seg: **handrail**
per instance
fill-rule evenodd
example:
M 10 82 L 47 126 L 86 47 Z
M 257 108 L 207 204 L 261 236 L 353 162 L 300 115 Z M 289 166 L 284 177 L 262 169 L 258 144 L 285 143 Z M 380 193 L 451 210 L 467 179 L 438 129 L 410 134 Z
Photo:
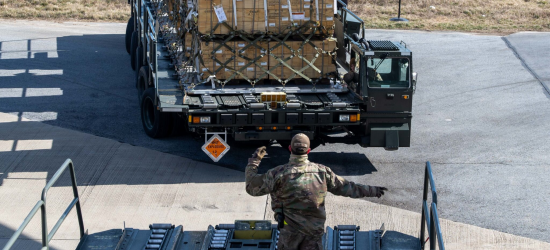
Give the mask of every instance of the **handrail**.
M 345 16 L 349 13 L 350 14 L 356 19 L 361 22 L 361 26 L 362 28 L 361 33 L 363 40 L 365 37 L 365 26 L 364 21 L 347 8 L 347 4 L 345 3 L 341 0 L 337 0 L 338 3 L 342 5 L 343 6 L 339 9 L 343 9 L 345 12 L 341 13 L 343 14 L 343 18 L 342 22 L 344 25 L 344 35 L 346 32 L 346 27 L 345 23 L 347 20 L 347 16 Z
M 9 250 L 19 237 L 30 221 L 36 214 L 40 208 L 41 212 L 42 234 L 42 250 L 49 250 L 49 243 L 71 210 L 76 206 L 77 215 L 79 223 L 80 235 L 80 239 L 85 235 L 80 203 L 73 162 L 68 158 L 47 183 L 42 192 L 41 200 L 39 200 L 13 235 L 4 247 L 3 250 Z M 46 200 L 48 191 L 57 181 L 67 168 L 69 168 L 71 177 L 74 198 L 70 204 L 52 229 L 52 230 L 48 235 L 46 208 Z
M 443 250 L 445 249 L 441 231 L 441 229 L 437 209 L 437 194 L 436 190 L 430 162 L 426 162 L 423 196 L 422 209 L 422 219 L 421 224 L 420 239 L 421 249 L 424 249 L 427 240 L 424 240 L 425 236 L 426 225 L 429 225 L 428 230 L 430 245 L 430 250 L 436 250 L 436 239 L 438 244 L 438 249 Z M 429 210 L 427 201 L 428 197 L 428 184 L 430 188 L 432 201 Z

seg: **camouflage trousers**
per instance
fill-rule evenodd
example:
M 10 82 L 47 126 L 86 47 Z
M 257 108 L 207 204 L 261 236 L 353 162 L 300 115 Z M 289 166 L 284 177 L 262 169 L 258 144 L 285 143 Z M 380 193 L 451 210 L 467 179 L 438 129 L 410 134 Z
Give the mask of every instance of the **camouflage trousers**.
M 290 229 L 286 226 L 280 230 L 279 238 L 277 246 L 278 250 L 323 250 L 322 243 L 322 235 L 315 236 L 307 235 L 301 233 L 294 230 Z

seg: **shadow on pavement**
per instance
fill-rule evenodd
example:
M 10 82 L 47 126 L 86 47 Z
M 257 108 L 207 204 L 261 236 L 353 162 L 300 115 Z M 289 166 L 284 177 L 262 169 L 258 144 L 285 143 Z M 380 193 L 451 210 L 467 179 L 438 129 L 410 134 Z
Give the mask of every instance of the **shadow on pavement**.
M 30 237 L 24 231 L 20 236 L 15 242 L 11 249 L 12 250 L 19 250 L 40 249 L 42 248 L 41 238 L 34 239 Z M 4 247 L 7 243 L 15 231 L 11 229 L 0 223 L 0 246 Z M 52 247 L 48 248 L 52 250 L 56 250 L 59 248 Z
M 133 145 L 210 164 L 215 164 L 200 150 L 205 140 L 196 140 L 190 135 L 186 135 L 156 140 L 149 138 L 143 131 L 134 80 L 135 73 L 130 66 L 130 58 L 124 47 L 124 35 L 116 34 L 66 36 L 47 38 L 12 40 L 0 40 L 0 112 L 18 116 L 18 120 L 0 123 L 0 160 L 5 163 L 0 166 L 0 187 L 11 172 L 45 172 L 48 180 L 68 157 L 74 160 L 77 170 L 78 185 L 96 185 L 101 176 L 113 175 L 108 184 L 165 184 L 187 182 L 229 182 L 244 181 L 244 176 L 215 171 L 205 175 L 219 175 L 212 178 L 188 179 L 189 175 L 198 163 L 184 159 L 176 160 L 165 154 L 155 154 L 128 145 Z M 310 155 L 312 161 L 322 163 L 334 169 L 338 175 L 360 175 L 372 173 L 376 169 L 364 155 L 355 153 L 317 153 L 313 151 Z M 235 170 L 244 171 L 248 159 L 258 145 L 250 143 L 241 143 L 232 147 L 228 154 L 216 165 Z M 260 172 L 287 162 L 289 153 L 275 144 L 267 149 L 270 155 L 261 166 Z M 22 118 L 103 137 L 127 144 L 120 145 L 111 141 L 97 142 L 89 137 L 84 141 L 77 141 L 80 137 L 71 137 L 61 130 L 43 126 L 38 122 L 23 122 Z M 115 152 L 133 150 L 143 153 L 128 153 L 131 157 L 127 159 L 114 159 Z M 70 185 L 68 178 L 62 178 L 56 186 Z M 140 163 L 128 168 L 126 163 L 133 161 Z M 107 169 L 108 164 L 113 165 L 113 169 Z M 346 168 L 351 165 L 364 167 Z M 129 172 L 133 172 L 132 176 L 125 176 Z

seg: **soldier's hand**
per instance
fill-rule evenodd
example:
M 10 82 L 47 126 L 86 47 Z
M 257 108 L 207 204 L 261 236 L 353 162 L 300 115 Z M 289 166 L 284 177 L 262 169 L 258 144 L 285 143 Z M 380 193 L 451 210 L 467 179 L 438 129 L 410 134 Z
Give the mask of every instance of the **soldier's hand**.
M 261 146 L 263 147 L 260 147 L 256 150 L 252 156 L 252 158 L 256 158 L 261 160 L 267 153 L 266 151 L 266 147 L 265 146 Z
M 284 215 L 280 213 L 275 213 L 275 219 L 278 223 L 278 229 L 284 228 Z
M 375 187 L 376 192 L 375 195 L 378 199 L 379 198 L 383 195 L 384 195 L 384 191 L 387 191 L 388 189 L 384 187 Z

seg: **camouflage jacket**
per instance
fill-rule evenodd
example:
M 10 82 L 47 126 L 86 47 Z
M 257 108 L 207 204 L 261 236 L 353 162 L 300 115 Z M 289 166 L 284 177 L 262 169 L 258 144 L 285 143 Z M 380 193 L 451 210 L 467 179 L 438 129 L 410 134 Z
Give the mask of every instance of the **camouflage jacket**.
M 259 196 L 270 194 L 272 202 L 272 208 L 274 212 L 282 212 L 285 217 L 285 221 L 289 227 L 307 235 L 319 235 L 323 234 L 326 215 L 324 203 L 327 191 L 337 195 L 354 198 L 371 197 L 375 195 L 375 188 L 368 186 L 354 183 L 348 181 L 337 175 L 329 168 L 323 165 L 310 162 L 307 155 L 291 155 L 290 159 L 288 164 L 275 167 L 264 174 L 257 174 L 257 169 L 261 160 L 254 158 L 250 158 L 245 172 L 247 193 L 253 196 Z

